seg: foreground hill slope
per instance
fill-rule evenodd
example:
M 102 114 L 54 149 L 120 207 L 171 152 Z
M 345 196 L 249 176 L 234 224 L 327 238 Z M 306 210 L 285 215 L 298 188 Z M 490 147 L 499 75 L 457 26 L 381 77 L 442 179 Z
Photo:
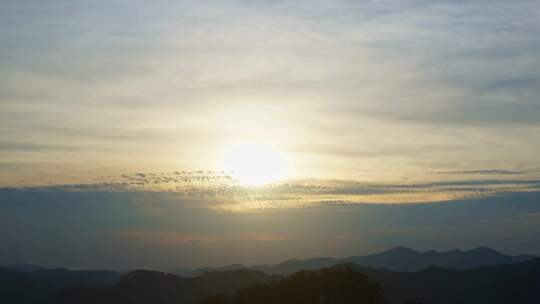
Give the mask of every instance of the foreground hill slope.
M 271 304 L 321 304 L 342 303 L 383 304 L 383 292 L 379 283 L 370 281 L 368 277 L 360 272 L 356 271 L 351 268 L 328 268 L 323 270 L 313 271 L 302 271 L 280 280 L 274 281 L 268 284 L 262 285 L 257 285 L 240 290 L 231 295 L 225 294 L 210 296 L 198 303 L 200 304 L 241 304 L 248 303 Z
M 121 281 L 107 288 L 75 287 L 65 288 L 49 302 L 58 304 L 67 303 L 93 304 L 124 303 L 141 304 L 145 303 L 164 304 L 194 303 L 205 296 L 212 294 L 229 292 L 256 284 L 269 283 L 277 277 L 252 270 L 237 270 L 207 273 L 195 278 L 183 278 L 175 275 L 154 271 L 138 270 L 125 275 Z
M 414 298 L 424 303 L 436 303 L 440 304 L 461 303 L 481 304 L 486 303 L 494 304 L 513 303 L 540 303 L 540 257 L 526 262 L 496 266 L 489 266 L 465 270 L 455 270 L 436 267 L 431 267 L 418 272 L 399 272 L 370 268 L 354 264 L 345 265 L 365 274 L 371 279 L 381 282 L 385 293 L 385 303 L 403 303 L 406 299 Z M 343 264 L 335 267 L 344 267 Z
M 69 286 L 107 286 L 120 281 L 122 274 L 110 271 L 72 271 L 64 269 L 43 269 L 34 271 L 30 271 L 26 269 L 20 270 L 13 270 L 13 268 L 4 267 L 0 269 L 0 303 L 7 304 L 15 303 L 19 304 L 34 303 L 41 303 L 56 293 L 63 288 Z

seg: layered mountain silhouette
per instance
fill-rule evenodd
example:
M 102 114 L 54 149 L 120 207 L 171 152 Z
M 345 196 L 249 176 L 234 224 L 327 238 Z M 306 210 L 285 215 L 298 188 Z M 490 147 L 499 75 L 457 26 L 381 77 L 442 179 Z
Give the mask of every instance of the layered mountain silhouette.
M 529 260 L 536 256 L 526 255 L 510 256 L 486 247 L 480 247 L 469 251 L 455 250 L 444 252 L 431 251 L 421 252 L 405 247 L 396 247 L 383 252 L 367 255 L 344 258 L 339 259 L 335 258 L 294 259 L 273 265 L 256 265 L 247 267 L 239 264 L 235 264 L 222 267 L 213 268 L 209 267 L 201 268 L 190 271 L 186 269 L 173 269 L 168 272 L 187 277 L 198 276 L 205 272 L 230 270 L 239 269 L 252 269 L 264 272 L 270 274 L 290 274 L 302 270 L 318 269 L 335 265 L 346 263 L 352 263 L 379 268 L 383 268 L 398 271 L 418 271 L 433 266 L 455 269 L 468 269 L 483 266 L 490 266 L 517 263 Z
M 222 303 L 235 303 L 235 298 L 228 297 L 236 291 L 246 289 L 257 297 L 259 292 L 266 290 L 272 294 L 281 294 L 280 289 L 252 288 L 254 284 L 269 286 L 300 271 L 315 272 L 321 269 L 338 269 L 349 268 L 367 276 L 370 282 L 379 282 L 384 292 L 384 304 L 403 304 L 408 299 L 417 299 L 426 304 L 433 303 L 540 303 L 540 259 L 532 256 L 509 256 L 485 247 L 468 251 L 454 250 L 446 252 L 420 252 L 404 247 L 397 247 L 381 253 L 343 259 L 321 258 L 302 260 L 291 260 L 275 265 L 261 265 L 248 268 L 241 265 L 232 265 L 216 268 L 203 268 L 195 270 L 184 269 L 185 277 L 156 271 L 138 270 L 126 274 L 112 271 L 72 271 L 64 269 L 49 269 L 29 264 L 16 264 L 0 268 L 0 303 L 6 304 L 71 303 L 91 304 L 96 303 L 164 303 L 195 304 L 211 295 L 222 294 L 213 300 L 230 301 Z M 318 293 L 319 297 L 326 297 L 327 293 Z M 289 289 L 297 286 L 285 284 Z M 314 295 L 305 295 L 308 300 Z M 350 294 L 354 298 L 363 296 Z M 361 276 L 352 275 L 358 280 Z
M 124 276 L 121 281 L 107 288 L 91 287 L 73 287 L 65 288 L 51 299 L 49 303 L 66 304 L 77 303 L 82 304 L 135 303 L 153 303 L 157 304 L 164 303 L 195 303 L 206 296 L 213 294 L 229 292 L 257 284 L 269 283 L 279 277 L 252 270 L 234 270 L 219 272 L 208 272 L 194 278 L 185 278 L 174 275 L 155 271 L 137 270 Z
M 198 304 L 275 303 L 307 303 L 311 304 L 328 303 L 380 303 L 380 299 L 387 304 L 406 304 L 411 299 L 415 299 L 420 303 L 501 304 L 514 303 L 527 304 L 540 303 L 540 259 L 536 258 L 525 262 L 495 266 L 488 266 L 464 270 L 454 270 L 436 267 L 432 267 L 416 272 L 400 272 L 367 267 L 351 263 L 338 265 L 321 270 L 304 271 L 288 276 L 269 275 L 255 270 L 235 270 L 220 272 L 212 272 L 193 278 L 184 278 L 165 273 L 149 271 L 135 271 L 125 276 L 120 282 L 108 287 L 64 288 L 50 303 L 59 303 L 106 304 L 111 303 Z M 381 288 L 381 298 L 376 295 L 379 289 L 368 282 L 377 283 Z M 351 302 L 345 299 L 372 299 L 370 300 Z M 334 278 L 338 283 L 328 278 Z
M 307 304 L 314 303 L 379 303 L 394 304 L 427 303 L 450 304 L 454 303 L 467 304 L 501 304 L 514 303 L 527 304 L 540 303 L 540 259 L 537 258 L 526 262 L 508 265 L 483 267 L 465 270 L 455 270 L 433 267 L 417 272 L 399 272 L 366 267 L 350 263 L 335 266 L 321 270 L 302 271 L 266 286 L 255 286 L 237 291 L 231 295 L 214 295 L 201 300 L 200 304 L 283 303 Z
M 230 264 L 232 265 L 228 265 L 219 267 L 204 267 L 193 270 L 189 269 L 180 270 L 179 272 L 176 268 L 174 271 L 168 271 L 170 272 L 181 276 L 190 277 L 194 277 L 199 276 L 207 272 L 220 272 L 224 271 L 237 270 L 248 269 L 248 268 L 240 264 Z

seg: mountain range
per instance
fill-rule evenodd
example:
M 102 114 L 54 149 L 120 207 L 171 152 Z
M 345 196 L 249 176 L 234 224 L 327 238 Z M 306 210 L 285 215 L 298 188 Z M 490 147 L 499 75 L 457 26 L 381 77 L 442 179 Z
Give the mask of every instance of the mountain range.
M 347 267 L 367 275 L 369 279 L 380 283 L 384 291 L 384 303 L 389 304 L 402 304 L 406 299 L 415 298 L 425 303 L 540 303 L 536 290 L 540 290 L 540 258 L 525 255 L 511 256 L 483 247 L 467 251 L 455 250 L 444 252 L 427 251 L 421 252 L 405 247 L 396 247 L 384 252 L 341 259 L 329 258 L 320 258 L 301 260 L 290 260 L 274 265 L 259 265 L 248 267 L 237 264 L 213 268 L 186 269 L 177 274 L 146 270 L 139 270 L 128 272 L 102 271 L 75 271 L 64 269 L 50 269 L 26 263 L 19 263 L 0 268 L 0 303 L 6 304 L 99 303 L 164 303 L 196 304 L 200 299 L 215 293 L 229 294 L 256 284 L 268 284 L 303 270 L 311 271 L 324 268 Z
M 402 272 L 373 268 L 350 263 L 333 266 L 326 269 L 349 269 L 366 276 L 370 282 L 381 284 L 384 304 L 404 304 L 414 298 L 417 302 L 412 303 L 465 304 L 506 304 L 510 303 L 531 304 L 540 304 L 540 257 L 525 262 L 495 266 L 488 266 L 471 269 L 457 270 L 435 267 L 430 267 L 418 272 Z M 291 276 L 270 275 L 256 270 L 243 269 L 218 272 L 208 272 L 198 277 L 184 278 L 171 274 L 149 271 L 135 271 L 123 277 L 120 282 L 107 287 L 87 287 L 65 288 L 48 303 L 66 304 L 70 303 L 91 304 L 125 303 L 136 304 L 150 303 L 157 304 L 180 304 L 231 303 L 224 301 L 200 302 L 207 297 L 216 294 L 233 294 L 247 295 L 251 298 L 264 299 L 269 290 L 278 291 L 275 286 L 288 285 L 283 291 L 289 294 L 310 296 L 302 286 L 310 286 L 313 277 L 308 273 L 322 270 L 308 270 L 306 275 L 293 274 L 292 279 L 297 282 L 291 286 L 287 282 Z M 345 280 L 342 285 L 349 285 Z M 267 301 L 266 303 L 275 303 L 275 301 Z M 305 303 L 320 303 L 311 301 Z
M 187 304 L 196 303 L 206 296 L 218 293 L 226 293 L 257 284 L 268 283 L 280 277 L 252 270 L 243 269 L 218 272 L 207 272 L 200 276 L 191 278 L 185 278 L 157 271 L 137 270 L 126 275 L 117 283 L 108 287 L 88 287 L 74 286 L 62 289 L 59 293 L 50 299 L 48 303 L 63 304 L 79 303 L 78 304 L 148 303 L 158 304 L 163 303 Z
M 346 263 L 353 263 L 366 266 L 404 272 L 412 272 L 421 270 L 431 266 L 435 266 L 452 269 L 468 269 L 483 266 L 490 266 L 517 263 L 532 259 L 534 255 L 507 255 L 492 249 L 485 247 L 481 247 L 466 251 L 457 249 L 445 252 L 429 251 L 421 252 L 410 248 L 398 246 L 383 252 L 373 254 L 343 258 L 333 258 L 293 259 L 278 264 L 270 265 L 260 265 L 246 266 L 239 264 L 235 264 L 219 267 L 208 267 L 193 269 L 178 268 L 170 270 L 167 272 L 186 277 L 191 277 L 198 276 L 206 272 L 231 270 L 240 269 L 252 269 L 271 274 L 276 274 L 287 275 L 301 270 L 318 269 Z

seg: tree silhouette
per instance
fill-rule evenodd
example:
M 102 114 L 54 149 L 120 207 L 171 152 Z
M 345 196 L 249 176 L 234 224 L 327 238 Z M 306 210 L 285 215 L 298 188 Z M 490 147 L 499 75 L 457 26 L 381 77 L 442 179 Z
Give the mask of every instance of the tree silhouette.
M 294 274 L 287 278 L 264 285 L 258 285 L 240 290 L 230 296 L 224 295 L 215 295 L 204 299 L 198 304 L 249 304 L 253 303 L 264 304 L 381 304 L 383 297 L 382 287 L 378 283 L 369 281 L 367 276 L 350 268 L 332 268 L 316 271 L 302 271 Z

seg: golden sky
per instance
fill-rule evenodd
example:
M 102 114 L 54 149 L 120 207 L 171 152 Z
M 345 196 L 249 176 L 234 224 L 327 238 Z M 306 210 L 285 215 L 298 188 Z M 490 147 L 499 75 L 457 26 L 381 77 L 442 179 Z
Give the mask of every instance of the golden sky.
M 0 8 L 0 265 L 28 261 L 54 267 L 140 268 L 280 262 L 288 258 L 356 255 L 403 245 L 428 250 L 490 246 L 513 253 L 540 253 L 540 215 L 540 6 L 538 1 L 314 0 L 125 1 L 121 0 L 6 0 Z
M 240 1 L 166 1 L 150 4 L 138 0 L 127 8 L 119 2 L 85 1 L 45 3 L 41 2 L 7 3 L 2 11 L 0 91 L 1 128 L 0 155 L 0 177 L 3 185 L 55 184 L 89 182 L 110 175 L 140 172 L 168 172 L 178 170 L 217 170 L 221 155 L 231 147 L 245 142 L 264 141 L 284 155 L 292 166 L 288 178 L 343 179 L 375 182 L 412 180 L 431 181 L 431 171 L 500 170 L 535 172 L 539 169 L 539 123 L 538 8 L 533 1 L 517 5 L 498 1 L 496 5 L 481 3 L 431 3 L 371 1 L 255 1 L 248 3 Z

